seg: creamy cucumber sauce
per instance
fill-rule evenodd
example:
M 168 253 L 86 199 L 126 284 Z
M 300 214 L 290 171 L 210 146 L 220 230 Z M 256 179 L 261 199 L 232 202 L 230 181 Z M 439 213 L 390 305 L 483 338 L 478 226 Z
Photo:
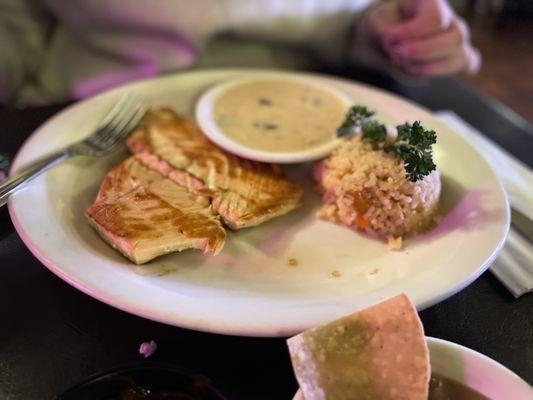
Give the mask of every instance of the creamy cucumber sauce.
M 214 108 L 215 121 L 221 130 L 230 138 L 247 147 L 259 150 L 275 152 L 292 152 L 313 148 L 330 141 L 335 138 L 337 128 L 343 122 L 348 106 L 334 94 L 313 85 L 305 83 L 273 80 L 244 83 L 229 89 L 216 100 Z

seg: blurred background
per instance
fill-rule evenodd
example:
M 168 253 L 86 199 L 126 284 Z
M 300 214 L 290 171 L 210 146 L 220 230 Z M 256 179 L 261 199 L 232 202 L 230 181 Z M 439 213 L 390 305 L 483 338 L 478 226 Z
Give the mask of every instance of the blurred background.
M 483 61 L 482 68 L 476 76 L 470 77 L 461 76 L 453 79 L 465 83 L 486 95 L 486 100 L 496 99 L 508 107 L 501 110 L 516 119 L 516 114 L 529 122 L 533 122 L 533 0 L 447 0 L 470 25 L 473 43 L 482 53 Z M 117 39 L 111 35 L 106 36 L 110 25 L 103 28 L 98 25 L 98 19 L 116 19 L 116 29 L 124 29 L 120 26 L 123 10 L 112 2 L 107 2 L 108 9 L 101 8 L 106 2 L 98 6 L 92 3 L 81 2 L 76 6 L 68 2 L 71 21 L 83 26 L 86 21 L 91 29 L 96 30 L 100 27 L 101 32 L 95 32 L 103 38 L 104 45 L 99 50 L 105 53 L 107 43 Z M 20 22 L 14 24 L 15 9 L 22 8 L 21 4 L 29 4 L 24 7 L 40 16 L 37 11 L 41 9 L 43 15 L 48 15 L 50 10 L 59 15 L 50 4 L 60 5 L 61 1 L 35 1 L 23 0 L 19 3 L 13 0 L 4 2 L 0 1 L 0 22 L 16 34 L 10 39 L 6 39 L 4 55 L 7 59 L 14 60 L 9 54 L 9 46 L 16 47 L 16 40 L 26 32 Z M 424 85 L 424 79 L 402 88 L 405 83 L 392 82 L 386 77 L 372 77 L 377 71 L 369 71 L 365 74 L 350 67 L 343 67 L 343 70 L 328 70 L 322 71 L 368 82 L 393 90 L 423 104 L 424 94 L 420 94 Z M 78 42 L 89 48 L 91 44 L 83 42 L 86 38 L 75 38 L 76 29 L 72 29 L 67 39 L 72 41 L 74 48 Z M 27 50 L 21 59 L 28 64 L 38 63 L 39 57 L 27 55 L 32 52 Z M 233 53 L 226 55 L 229 61 L 228 66 L 239 66 L 238 54 Z M 433 88 L 444 88 L 449 79 L 439 79 L 431 83 Z M 59 59 L 55 64 L 55 69 L 68 70 L 68 64 Z M 101 12 L 101 16 L 90 15 L 86 18 L 81 11 L 88 9 L 92 12 L 96 10 Z M 47 23 L 52 25 L 57 21 L 49 14 Z M 244 9 L 247 2 L 243 1 L 242 6 L 238 3 L 233 4 Z M 438 109 L 441 104 L 433 104 L 433 108 Z M 120 52 L 115 50 L 114 56 L 120 56 Z M 109 65 L 114 65 L 110 54 Z M 118 15 L 108 15 L 112 11 Z M 189 66 L 185 60 L 183 67 Z M 23 106 L 25 102 L 20 102 L 18 106 Z M 46 77 L 50 82 L 53 77 Z M 15 105 L 15 101 L 7 104 Z M 102 80 L 108 79 L 101 75 Z M 96 19 L 96 25 L 91 27 Z
M 461 79 L 482 92 L 497 99 L 531 123 L 533 119 L 533 0 L 451 0 L 458 13 L 466 19 L 471 27 L 473 43 L 482 52 L 483 62 L 480 72 L 475 77 L 461 77 Z

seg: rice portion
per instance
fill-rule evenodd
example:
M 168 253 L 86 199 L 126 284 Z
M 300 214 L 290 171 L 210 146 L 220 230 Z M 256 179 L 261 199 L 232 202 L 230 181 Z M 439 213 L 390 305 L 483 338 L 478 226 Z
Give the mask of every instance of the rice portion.
M 417 182 L 411 182 L 407 177 L 403 162 L 394 155 L 373 147 L 369 140 L 363 140 L 361 135 L 357 135 L 334 151 L 329 157 L 318 164 L 314 172 L 319 188 L 323 195 L 323 204 L 317 214 L 320 218 L 367 232 L 389 241 L 392 249 L 399 249 L 402 237 L 412 236 L 434 224 L 441 188 L 440 175 L 438 171 L 434 171 Z

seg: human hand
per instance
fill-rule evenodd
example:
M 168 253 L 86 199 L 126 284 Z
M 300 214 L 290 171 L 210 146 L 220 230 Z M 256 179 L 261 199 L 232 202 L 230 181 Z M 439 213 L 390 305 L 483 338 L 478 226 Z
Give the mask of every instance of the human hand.
M 364 30 L 369 38 L 382 48 L 387 55 L 391 63 L 398 69 L 411 75 L 433 77 L 450 75 L 458 73 L 474 74 L 478 71 L 481 64 L 481 58 L 479 52 L 472 46 L 468 27 L 462 19 L 457 16 L 445 0 L 383 0 L 367 11 L 364 22 Z

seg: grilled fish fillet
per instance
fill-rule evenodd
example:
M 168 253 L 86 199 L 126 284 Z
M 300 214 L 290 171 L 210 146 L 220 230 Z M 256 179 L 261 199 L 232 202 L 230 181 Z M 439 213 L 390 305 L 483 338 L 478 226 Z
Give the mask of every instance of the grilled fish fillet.
M 227 226 L 233 229 L 255 226 L 267 220 L 287 213 L 298 206 L 303 192 L 299 186 L 285 178 L 278 166 L 245 160 L 227 153 L 210 142 L 191 119 L 182 118 L 168 108 L 152 109 L 145 117 L 136 131 L 129 137 L 127 144 L 129 148 L 145 166 L 158 171 L 170 179 L 194 192 L 211 198 L 213 208 L 224 220 Z
M 129 158 L 109 172 L 102 183 L 96 201 L 85 211 L 89 221 L 106 241 L 135 263 L 142 264 L 160 255 L 191 248 L 199 249 L 217 254 L 224 245 L 226 233 L 217 216 L 212 212 L 208 197 L 192 193 L 184 187 L 145 167 L 134 157 Z

